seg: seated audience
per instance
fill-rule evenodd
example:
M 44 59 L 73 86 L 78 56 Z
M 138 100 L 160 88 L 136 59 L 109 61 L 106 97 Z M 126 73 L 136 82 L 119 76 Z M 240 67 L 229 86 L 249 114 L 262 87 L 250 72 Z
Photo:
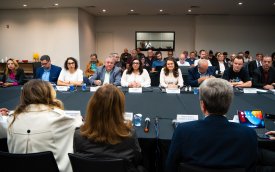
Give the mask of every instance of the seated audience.
M 148 52 L 148 56 L 144 59 L 146 59 L 145 66 L 146 64 L 146 69 L 148 69 L 148 72 L 152 71 L 152 65 L 153 63 L 156 59 L 154 55 L 154 53 L 152 49 L 149 49 Z
M 114 59 L 110 56 L 105 59 L 105 64 L 97 69 L 93 76 L 92 77 L 91 76 L 89 80 L 92 85 L 96 85 L 98 86 L 106 84 L 113 84 L 117 86 L 119 86 L 121 83 L 121 71 L 119 67 L 117 67 L 114 65 L 115 63 Z
M 249 51 L 245 51 L 244 54 L 244 63 L 248 64 L 250 62 L 253 60 L 252 56 L 250 56 L 250 52 Z
M 185 60 L 188 62 L 189 62 L 190 66 L 194 66 L 194 63 L 196 59 L 196 55 L 194 51 L 190 52 L 189 58 Z
M 127 69 L 132 61 L 132 59 L 137 58 L 138 58 L 137 52 L 136 49 L 132 49 L 134 50 L 131 50 L 131 55 L 128 59 L 127 57 L 126 68 Z
M 84 154 L 89 155 L 93 157 L 110 158 L 118 158 L 123 159 L 127 161 L 127 171 L 137 171 L 137 167 L 141 162 L 141 151 L 136 134 L 132 126 L 131 121 L 125 121 L 124 117 L 125 101 L 125 97 L 123 93 L 117 88 L 111 84 L 107 84 L 99 88 L 94 94 L 89 101 L 87 106 L 86 117 L 84 124 L 80 128 L 75 131 L 74 138 L 74 149 L 75 153 Z
M 4 74 L 2 78 L 2 81 L 0 81 L 0 85 L 3 87 L 16 86 L 24 84 L 24 80 L 25 76 L 24 71 L 22 68 L 20 68 L 16 60 L 10 58 L 10 59 L 7 60 L 6 66 L 4 72 Z
M 114 66 L 115 64 L 115 66 L 120 68 L 122 72 L 125 70 L 123 63 L 120 59 L 119 55 L 117 53 L 113 53 L 111 54 L 115 62 Z
M 151 81 L 150 77 L 146 69 L 143 69 L 141 65 L 141 61 L 139 59 L 135 58 L 130 64 L 129 68 L 124 71 L 121 80 L 121 86 L 126 87 L 134 88 L 141 87 L 150 87 Z
M 265 89 L 267 90 L 274 89 L 275 83 L 275 68 L 272 67 L 272 58 L 268 56 L 264 56 L 262 62 L 262 66 L 259 67 L 254 70 L 253 79 L 252 78 L 253 86 L 253 87 Z
M 21 94 L 20 102 L 13 115 L 8 120 L 9 125 L 7 135 L 8 148 L 10 153 L 33 153 L 47 151 L 53 152 L 55 158 L 60 172 L 72 172 L 68 154 L 73 152 L 73 137 L 75 128 L 80 126 L 82 123 L 82 116 L 77 116 L 73 117 L 65 114 L 62 102 L 56 99 L 56 94 L 49 82 L 34 79 L 26 83 L 23 87 Z
M 64 67 L 61 72 L 58 79 L 57 85 L 66 86 L 74 85 L 76 86 L 80 86 L 82 84 L 83 80 L 83 71 L 80 69 L 78 69 L 78 63 L 76 59 L 72 57 L 68 57 L 65 62 L 64 65 Z
M 157 58 L 152 64 L 152 72 L 160 72 L 165 63 L 165 62 L 162 58 L 162 53 L 159 51 L 155 53 L 156 58 Z
M 223 54 L 219 52 L 217 55 L 217 58 L 218 62 L 216 67 L 215 65 L 216 69 L 216 70 L 219 75 L 223 75 L 224 71 L 229 68 L 228 65 L 228 64 L 224 58 L 224 55 Z
M 233 54 L 231 54 L 229 58 L 231 59 L 228 61 L 228 66 L 231 67 L 233 66 L 233 60 L 235 59 L 236 55 L 234 52 Z
M 249 76 L 252 78 L 255 70 L 256 69 L 261 66 L 262 66 L 262 64 L 263 54 L 259 53 L 256 54 L 256 59 L 249 62 L 248 65 Z
M 214 76 L 215 75 L 215 71 L 214 67 L 210 66 L 208 66 L 208 60 L 204 59 L 200 59 L 202 60 L 199 60 L 198 65 L 194 67 L 189 69 L 188 72 L 188 84 L 193 87 L 197 87 L 205 80 Z
M 175 59 L 173 58 L 167 58 L 165 66 L 162 69 L 160 75 L 160 85 L 161 87 L 173 89 L 183 87 L 184 82 L 183 80 L 181 71 L 178 66 Z
M 233 90 L 231 85 L 227 82 L 218 78 L 212 78 L 203 82 L 199 88 L 200 106 L 201 110 L 205 117 L 203 120 L 182 123 L 178 125 L 174 132 L 170 146 L 166 164 L 166 170 L 170 172 L 174 172 L 178 171 L 178 167 L 181 162 L 191 165 L 204 167 L 205 168 L 214 168 L 218 169 L 227 168 L 243 168 L 248 172 L 255 171 L 255 167 L 257 160 L 257 155 L 258 145 L 256 132 L 251 128 L 235 123 L 231 122 L 224 116 L 227 112 L 233 99 Z
M 41 79 L 45 81 L 50 81 L 48 82 L 54 83 L 56 84 L 61 71 L 61 67 L 51 64 L 51 61 L 49 56 L 48 55 L 44 55 L 40 57 L 41 67 L 37 68 L 36 70 L 36 74 L 35 78 L 37 79 Z
M 131 55 L 132 54 L 128 53 L 128 49 L 126 48 L 125 48 L 123 53 L 121 54 L 120 58 L 123 63 L 124 66 L 122 67 L 126 68 L 126 66 L 128 59 L 132 58 L 131 57 Z
M 194 61 L 194 66 L 197 66 L 200 59 L 204 59 L 207 60 L 208 64 L 208 66 L 212 66 L 212 65 L 208 57 L 208 55 L 206 51 L 204 50 L 200 50 L 199 54 L 200 52 L 200 58 Z
M 140 59 L 146 56 L 142 53 L 140 48 L 137 48 L 136 51 L 137 51 L 137 55 L 138 59 Z
M 233 60 L 233 66 L 224 71 L 223 77 L 222 78 L 230 82 L 232 86 L 237 87 L 251 87 L 252 85 L 251 79 L 250 79 L 248 71 L 244 68 L 244 60 L 242 56 L 238 55 Z
M 95 72 L 97 69 L 97 67 L 101 66 L 104 64 L 98 60 L 97 54 L 91 54 L 90 56 L 90 60 L 86 66 L 85 72 L 85 76 L 88 78 L 92 76 Z
M 177 61 L 178 66 L 190 66 L 189 62 L 187 61 L 186 60 L 186 55 L 183 53 L 181 53 L 179 59 L 179 61 Z
M 7 110 L 9 109 L 4 108 L 0 108 L 0 139 L 8 137 L 7 136 L 7 121 L 5 117 L 7 117 L 9 111 Z

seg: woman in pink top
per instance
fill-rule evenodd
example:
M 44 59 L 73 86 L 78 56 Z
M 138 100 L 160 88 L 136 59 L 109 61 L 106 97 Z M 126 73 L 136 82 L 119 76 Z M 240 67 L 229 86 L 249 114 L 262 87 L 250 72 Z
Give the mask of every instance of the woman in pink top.
M 0 85 L 2 85 L 4 87 L 14 86 L 21 85 L 23 84 L 25 76 L 24 71 L 23 69 L 19 68 L 19 66 L 16 60 L 10 58 L 10 59 L 7 60 L 7 62 L 3 77 L 2 76 L 2 81 L 0 81 Z

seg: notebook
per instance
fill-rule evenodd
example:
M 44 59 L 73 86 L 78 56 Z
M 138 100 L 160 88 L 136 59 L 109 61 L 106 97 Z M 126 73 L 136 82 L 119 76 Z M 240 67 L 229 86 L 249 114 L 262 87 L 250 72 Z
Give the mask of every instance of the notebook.
M 265 124 L 263 112 L 260 110 L 238 110 L 239 123 L 248 127 L 253 128 L 254 128 L 256 132 L 259 137 L 263 136 L 268 130 L 265 128 Z

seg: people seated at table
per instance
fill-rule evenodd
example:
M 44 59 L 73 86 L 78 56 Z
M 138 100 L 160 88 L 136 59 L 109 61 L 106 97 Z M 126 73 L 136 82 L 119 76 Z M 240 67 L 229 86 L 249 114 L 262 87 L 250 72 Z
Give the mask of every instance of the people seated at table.
M 161 69 L 160 76 L 160 87 L 162 87 L 170 89 L 175 89 L 183 87 L 184 82 L 182 76 L 181 70 L 180 70 L 176 61 L 174 58 L 167 58 L 165 66 Z
M 121 86 L 126 87 L 134 88 L 143 87 L 150 87 L 151 81 L 150 77 L 146 69 L 143 69 L 141 65 L 141 60 L 135 58 L 130 64 L 129 68 L 124 71 L 121 80 Z
M 68 57 L 65 62 L 64 65 L 64 67 L 61 72 L 58 79 L 57 84 L 57 85 L 64 86 L 71 86 L 69 85 L 79 86 L 82 84 L 83 80 L 83 72 L 82 70 L 78 68 L 78 63 L 76 59 L 72 57 Z
M 249 62 L 248 65 L 249 76 L 252 78 L 255 70 L 256 69 L 261 66 L 262 66 L 262 64 L 263 54 L 259 53 L 256 54 L 256 59 Z
M 212 65 L 216 67 L 217 74 L 221 76 L 222 74 L 223 76 L 224 71 L 229 68 L 228 63 L 225 61 L 223 53 L 219 52 L 217 54 L 217 61 L 216 65 Z
M 45 81 L 49 81 L 49 82 L 57 84 L 57 81 L 61 71 L 61 67 L 51 64 L 51 60 L 49 56 L 48 55 L 44 55 L 40 57 L 41 67 L 37 68 L 36 70 L 36 74 L 34 78 L 37 79 L 41 79 Z
M 166 172 L 178 171 L 178 167 L 181 162 L 191 165 L 200 167 L 221 169 L 226 168 L 243 168 L 248 172 L 255 171 L 255 167 L 257 160 L 258 145 L 256 132 L 250 128 L 236 123 L 230 122 L 228 120 L 225 116 L 229 108 L 233 98 L 233 88 L 227 81 L 217 78 L 211 78 L 206 80 L 200 85 L 199 92 L 200 99 L 199 97 L 200 108 L 205 117 L 204 119 L 195 121 L 182 123 L 178 125 L 173 134 L 166 163 Z
M 63 103 L 59 100 L 56 99 L 56 93 L 50 83 L 45 81 L 35 79 L 29 81 L 24 85 L 21 93 L 20 102 L 13 114 L 8 120 L 8 127 L 7 138 L 8 148 L 10 153 L 17 153 L 21 154 L 26 153 L 34 153 L 46 151 L 50 151 L 53 152 L 55 158 L 60 172 L 72 172 L 68 154 L 73 152 L 73 137 L 75 128 L 81 126 L 82 122 L 82 116 L 70 116 L 66 115 L 63 109 Z
M 208 64 L 208 66 L 212 66 L 212 65 L 208 57 L 208 55 L 206 51 L 205 50 L 201 50 L 199 51 L 200 57 L 200 58 L 195 60 L 194 62 L 194 66 L 197 66 L 200 59 L 204 59 L 207 60 Z
M 187 61 L 186 60 L 186 55 L 183 53 L 181 53 L 179 57 L 179 61 L 177 61 L 178 66 L 190 66 L 189 62 Z
M 249 75 L 248 71 L 244 67 L 244 61 L 243 56 L 239 55 L 237 55 L 233 60 L 233 66 L 224 71 L 222 78 L 230 82 L 232 86 L 237 87 L 250 87 L 252 86 L 252 82 L 249 76 Z
M 208 66 L 208 60 L 204 59 L 200 59 L 198 62 L 198 65 L 194 67 L 189 69 L 188 72 L 188 85 L 192 86 L 193 87 L 197 87 L 205 80 L 209 78 L 214 77 L 215 73 L 215 68 L 212 66 Z
M 89 80 L 92 86 L 93 85 L 100 86 L 106 84 L 113 84 L 117 86 L 121 85 L 121 71 L 119 67 L 117 67 L 114 65 L 115 63 L 114 59 L 110 56 L 105 59 L 105 64 L 102 66 L 97 68 L 97 69 L 93 76 L 89 78 Z
M 16 86 L 24 84 L 25 74 L 23 69 L 19 67 L 19 65 L 16 60 L 15 60 L 11 58 L 9 60 L 8 58 L 6 65 L 2 79 L 2 81 L 0 81 L 0 86 L 5 87 Z
M 101 66 L 104 64 L 100 61 L 99 61 L 96 53 L 94 53 L 90 55 L 90 61 L 87 63 L 85 71 L 85 76 L 88 78 L 92 76 L 95 72 L 97 69 L 97 67 Z
M 162 58 L 162 53 L 159 51 L 158 51 L 155 53 L 156 59 L 157 60 L 153 61 L 152 66 L 152 72 L 160 72 L 162 68 L 165 64 L 165 62 Z
M 272 58 L 269 56 L 264 56 L 262 60 L 262 66 L 261 66 L 254 70 L 253 74 L 252 85 L 253 87 L 258 88 L 266 89 L 267 90 L 274 89 L 275 83 L 275 68 L 273 67 L 272 66 Z
M 125 101 L 125 97 L 122 91 L 111 84 L 107 84 L 99 88 L 90 99 L 87 105 L 86 116 L 84 124 L 80 128 L 75 131 L 74 138 L 74 152 L 76 153 L 90 155 L 95 157 L 106 158 L 117 158 L 126 160 L 128 162 L 126 167 L 129 172 L 132 170 L 137 172 L 137 167 L 141 162 L 142 159 L 141 154 L 141 149 L 138 141 L 137 136 L 133 127 L 131 121 L 125 121 L 124 117 Z

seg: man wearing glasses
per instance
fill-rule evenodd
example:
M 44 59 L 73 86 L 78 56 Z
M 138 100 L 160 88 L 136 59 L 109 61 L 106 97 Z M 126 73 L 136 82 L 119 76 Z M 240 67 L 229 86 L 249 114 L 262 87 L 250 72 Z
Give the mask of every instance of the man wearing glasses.
M 40 57 L 41 67 L 37 68 L 36 73 L 35 79 L 41 79 L 45 81 L 48 81 L 52 83 L 57 83 L 57 80 L 61 71 L 61 67 L 57 66 L 56 66 L 52 64 L 51 63 L 50 57 L 48 55 L 44 55 Z

